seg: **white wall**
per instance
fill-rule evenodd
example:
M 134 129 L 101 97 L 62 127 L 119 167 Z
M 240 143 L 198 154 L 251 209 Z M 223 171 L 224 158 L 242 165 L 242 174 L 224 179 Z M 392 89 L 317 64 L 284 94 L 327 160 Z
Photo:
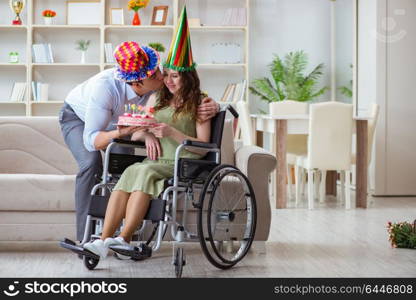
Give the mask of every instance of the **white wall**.
M 250 81 L 260 77 L 269 76 L 268 66 L 273 58 L 273 53 L 282 56 L 291 51 L 303 50 L 309 55 L 309 60 L 308 71 L 320 63 L 325 63 L 325 72 L 322 77 L 322 81 L 319 86 L 330 86 L 330 4 L 329 0 L 251 0 L 250 37 Z M 267 110 L 267 103 L 250 94 L 251 106 L 251 111 L 256 112 L 258 108 L 263 110 Z M 328 91 L 318 99 L 321 100 L 329 100 L 330 95 Z
M 416 195 L 416 154 L 414 150 L 416 146 L 416 137 L 414 130 L 416 109 L 414 88 L 416 75 L 416 62 L 415 58 L 416 46 L 416 31 L 415 27 L 416 1 L 412 0 L 378 0 L 378 7 L 377 26 L 379 35 L 377 39 L 377 101 L 380 105 L 380 125 L 377 130 L 376 151 L 376 193 L 380 195 Z
M 351 88 L 352 73 L 353 71 L 350 65 L 353 64 L 353 0 L 337 0 L 335 4 L 336 26 L 335 24 L 336 40 L 336 82 L 337 90 L 336 97 L 337 101 L 348 103 L 352 103 L 352 99 L 342 95 L 339 89 L 342 85 Z
M 358 70 L 357 103 L 358 115 L 365 115 L 369 108 L 371 103 L 376 103 L 376 83 L 377 65 L 376 61 L 377 57 L 376 53 L 377 45 L 377 0 L 360 0 L 358 3 Z

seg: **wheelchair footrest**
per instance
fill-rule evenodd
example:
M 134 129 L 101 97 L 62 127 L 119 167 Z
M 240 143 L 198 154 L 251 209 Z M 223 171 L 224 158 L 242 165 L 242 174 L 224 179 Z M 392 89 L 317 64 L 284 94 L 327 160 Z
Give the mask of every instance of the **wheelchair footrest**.
M 59 243 L 61 247 L 69 250 L 77 254 L 79 254 L 90 258 L 99 260 L 100 258 L 99 256 L 95 254 L 90 251 L 85 249 L 81 246 L 76 244 L 76 243 L 69 239 L 64 238 L 66 239 L 64 240 Z
M 120 254 L 123 255 L 131 257 L 131 259 L 136 261 L 143 260 L 152 256 L 152 248 L 143 243 L 137 246 L 128 246 L 120 245 L 110 246 L 109 248 L 115 252 Z

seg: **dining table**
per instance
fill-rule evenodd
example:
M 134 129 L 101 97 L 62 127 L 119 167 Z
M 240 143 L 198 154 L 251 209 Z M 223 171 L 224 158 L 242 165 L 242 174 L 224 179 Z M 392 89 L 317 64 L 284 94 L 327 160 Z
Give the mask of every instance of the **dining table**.
M 250 114 L 252 125 L 253 135 L 256 145 L 263 147 L 263 143 L 265 138 L 265 134 L 270 134 L 275 141 L 275 146 L 273 150 L 277 160 L 277 164 L 274 177 L 275 183 L 275 204 L 277 209 L 287 208 L 287 190 L 286 186 L 287 178 L 287 162 L 286 158 L 287 134 L 308 134 L 309 128 L 309 114 L 301 115 L 280 115 Z M 356 190 L 355 194 L 356 200 L 356 207 L 363 208 L 367 208 L 368 148 L 368 123 L 369 117 L 364 117 L 354 116 L 354 134 L 356 141 Z M 326 194 L 336 195 L 336 189 L 337 175 L 336 171 L 331 171 L 327 173 L 326 190 Z

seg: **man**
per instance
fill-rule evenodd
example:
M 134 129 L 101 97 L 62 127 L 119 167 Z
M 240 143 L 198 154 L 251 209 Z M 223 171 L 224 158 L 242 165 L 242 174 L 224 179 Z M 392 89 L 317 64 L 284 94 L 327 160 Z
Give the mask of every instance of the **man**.
M 76 87 L 69 93 L 59 114 L 59 119 L 63 136 L 66 143 L 78 164 L 79 171 L 76 177 L 75 196 L 76 222 L 77 230 L 76 229 L 77 240 L 82 240 L 91 197 L 90 193 L 97 180 L 102 173 L 102 159 L 100 151 L 106 148 L 114 138 L 127 138 L 140 127 L 117 127 L 113 124 L 118 122 L 118 117 L 124 113 L 125 104 L 134 104 L 144 106 L 152 93 L 163 86 L 163 75 L 160 69 L 160 61 L 159 54 L 154 49 L 131 42 L 124 42 L 117 47 L 114 53 L 118 66 L 114 69 L 109 69 L 101 72 Z M 211 118 L 215 115 L 219 107 L 211 98 L 204 98 L 198 110 L 199 117 L 204 120 Z

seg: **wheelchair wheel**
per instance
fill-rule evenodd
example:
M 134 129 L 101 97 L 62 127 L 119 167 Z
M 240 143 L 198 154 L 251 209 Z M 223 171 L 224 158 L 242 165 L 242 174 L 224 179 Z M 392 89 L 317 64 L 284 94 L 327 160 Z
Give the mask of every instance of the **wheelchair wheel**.
M 255 194 L 251 185 L 246 176 L 239 170 L 233 166 L 229 165 L 220 165 L 213 170 L 208 177 L 202 189 L 200 196 L 198 219 L 198 233 L 201 246 L 204 253 L 208 260 L 215 266 L 221 269 L 226 269 L 230 268 L 240 261 L 247 253 L 251 246 L 255 234 L 257 213 L 256 208 Z M 231 247 L 223 247 L 224 242 Z
M 89 258 L 91 257 L 84 256 L 83 260 L 84 264 L 88 270 L 93 270 L 98 264 L 99 263 L 99 259 Z
M 183 267 L 185 264 L 184 253 L 183 248 L 177 248 L 175 256 L 174 264 L 175 266 L 175 274 L 176 278 L 181 278 L 182 276 Z

